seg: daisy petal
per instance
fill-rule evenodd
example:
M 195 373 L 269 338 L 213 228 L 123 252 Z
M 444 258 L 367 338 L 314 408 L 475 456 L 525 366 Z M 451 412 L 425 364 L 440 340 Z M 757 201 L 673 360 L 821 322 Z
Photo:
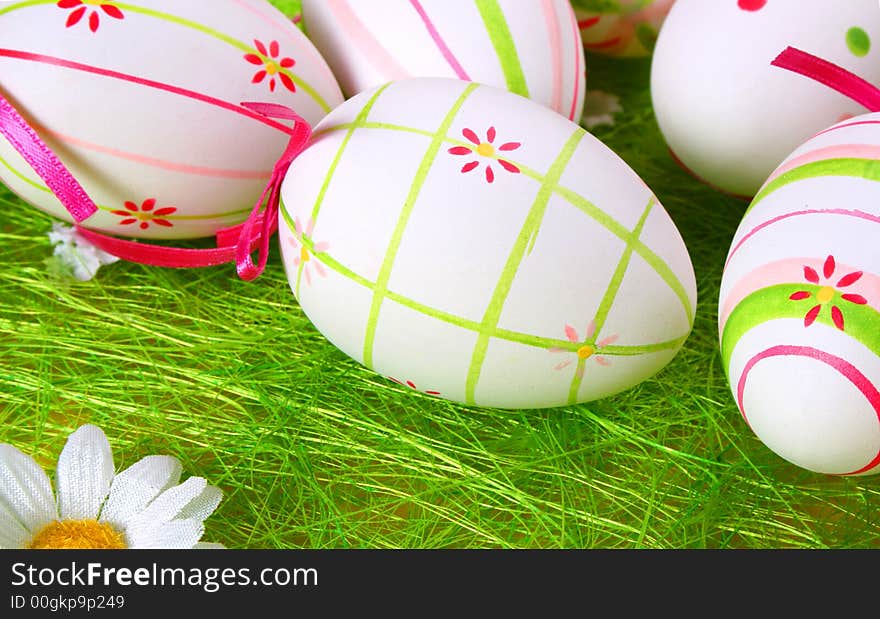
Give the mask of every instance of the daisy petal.
M 227 548 L 224 545 L 219 543 L 205 542 L 199 542 L 193 546 L 194 549 L 209 550 L 223 550 Z
M 59 0 L 57 3 L 58 8 L 67 9 L 82 5 L 83 4 L 82 0 Z
M 99 14 L 93 10 L 89 17 L 89 29 L 93 32 L 97 32 L 100 22 Z
M 222 498 L 222 491 L 218 488 L 208 485 L 203 491 L 181 510 L 176 519 L 184 520 L 191 519 L 202 521 L 206 519 L 212 514 L 219 504 Z
M 488 128 L 487 135 L 487 140 L 490 144 L 494 143 L 494 142 L 496 138 L 496 130 L 494 126 Z
M 319 262 L 317 261 L 313 261 L 312 264 L 320 277 L 325 277 L 327 276 L 327 272 L 323 265 Z
M 264 64 L 263 59 L 255 54 L 251 53 L 244 55 L 244 57 L 249 63 L 260 66 Z
M 490 166 L 486 165 L 485 175 L 487 183 L 493 183 L 495 179 L 495 175 L 493 170 Z
M 466 164 L 461 168 L 461 172 L 463 173 L 467 173 L 473 170 L 480 165 L 478 161 L 473 161 Z
M 518 142 L 507 142 L 509 143 L 502 144 L 499 148 L 500 151 L 510 151 L 518 149 L 522 144 Z
M 119 530 L 125 529 L 130 518 L 145 508 L 163 491 L 179 483 L 182 466 L 175 458 L 169 456 L 153 455 L 144 458 L 115 476 L 111 485 L 109 496 L 100 516 L 100 521 L 109 523 Z
M 797 301 L 798 300 L 803 300 L 811 297 L 813 295 L 809 292 L 805 291 L 798 291 L 790 295 L 789 299 Z
M 583 379 L 583 378 L 585 374 L 585 367 L 584 365 L 580 365 L 577 369 L 576 371 L 576 375 L 578 379 Z
M 70 435 L 59 457 L 56 470 L 56 482 L 58 498 L 58 511 L 61 518 L 70 520 L 95 519 L 99 516 L 101 506 L 108 495 L 114 472 L 112 453 L 108 440 L 102 430 L 93 425 L 88 424 L 81 427 Z
M 607 359 L 604 357 L 595 356 L 594 358 L 597 363 L 602 366 L 607 367 L 611 366 L 611 362 Z
M 270 56 L 274 58 L 279 55 L 279 44 L 276 40 L 272 40 L 269 47 Z
M 572 326 L 567 324 L 564 329 L 567 339 L 572 342 L 578 342 L 579 340 L 578 335 L 576 329 Z
M 206 479 L 199 477 L 191 477 L 182 483 L 164 491 L 158 496 L 142 511 L 134 516 L 130 521 L 129 527 L 145 526 L 149 527 L 171 521 L 177 517 L 180 512 L 203 492 L 207 486 Z
M 252 79 L 252 83 L 260 83 L 264 80 L 267 75 L 267 73 L 265 70 L 261 70 L 254 74 L 253 78 Z
M 5 512 L 11 517 L 27 532 L 35 533 L 46 524 L 57 518 L 55 506 L 49 477 L 33 459 L 9 444 L 0 444 L 0 512 Z M 4 517 L 0 514 L 0 529 L 5 533 Z
M 279 73 L 278 75 L 282 83 L 288 90 L 292 92 L 296 92 L 296 86 L 293 80 L 285 73 Z
M 86 11 L 86 6 L 81 6 L 81 7 L 73 11 L 69 16 L 66 22 L 66 27 L 71 27 L 77 24 L 81 19 Z
M 814 323 L 821 309 L 821 305 L 817 305 L 810 309 L 806 315 L 805 314 L 804 323 L 805 327 L 808 327 Z
M 313 253 L 317 254 L 318 253 L 322 253 L 326 252 L 329 248 L 329 242 L 324 241 L 314 244 L 313 249 Z
M 265 46 L 262 42 L 258 40 L 254 40 L 254 43 L 256 47 L 260 54 L 262 54 L 265 58 L 268 54 L 267 50 Z
M 204 525 L 201 521 L 189 519 L 191 520 L 177 520 L 159 524 L 146 536 L 135 540 L 129 537 L 129 547 L 133 549 L 192 549 L 204 533 Z
M 603 347 L 608 346 L 613 344 L 619 340 L 619 334 L 614 334 L 601 340 L 597 343 L 600 348 Z
M 27 546 L 33 534 L 25 528 L 13 514 L 0 505 L 0 550 L 13 549 L 21 549 Z
M 556 370 L 561 370 L 570 365 L 574 361 L 570 360 L 566 360 L 555 365 L 554 368 Z

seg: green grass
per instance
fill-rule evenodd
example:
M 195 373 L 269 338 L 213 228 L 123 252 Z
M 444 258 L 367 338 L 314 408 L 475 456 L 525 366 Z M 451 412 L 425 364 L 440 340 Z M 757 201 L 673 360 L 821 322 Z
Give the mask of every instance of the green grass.
M 589 58 L 589 87 L 620 94 L 625 109 L 616 126 L 593 131 L 625 159 L 653 189 L 679 227 L 692 256 L 700 291 L 694 331 L 677 357 L 659 375 L 618 396 L 591 403 L 549 410 L 515 411 L 468 407 L 416 394 L 366 370 L 333 347 L 318 333 L 294 302 L 275 242 L 266 272 L 255 282 L 240 282 L 231 266 L 194 270 L 168 270 L 120 262 L 102 269 L 92 282 L 75 282 L 45 265 L 51 250 L 46 234 L 53 220 L 0 188 L 0 441 L 17 445 L 51 470 L 68 434 L 83 422 L 96 423 L 108 434 L 120 469 L 151 453 L 167 453 L 180 458 L 188 475 L 201 475 L 224 490 L 225 498 L 208 522 L 205 539 L 245 548 L 877 548 L 879 489 L 876 478 L 840 478 L 811 473 L 779 459 L 752 434 L 737 411 L 720 364 L 716 323 L 716 304 L 723 261 L 746 203 L 721 195 L 689 178 L 669 157 L 650 108 L 649 61 Z M 292 11 L 297 2 L 277 3 Z

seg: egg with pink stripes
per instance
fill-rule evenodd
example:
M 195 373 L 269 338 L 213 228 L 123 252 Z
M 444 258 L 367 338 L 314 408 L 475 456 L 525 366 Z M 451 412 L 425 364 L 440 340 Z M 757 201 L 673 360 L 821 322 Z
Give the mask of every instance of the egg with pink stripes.
M 413 78 L 389 83 L 350 98 L 319 123 L 310 146 L 293 162 L 283 183 L 278 236 L 288 280 L 298 305 L 322 334 L 350 357 L 405 389 L 471 405 L 505 408 L 537 408 L 568 405 L 609 396 L 632 387 L 661 371 L 683 346 L 693 325 L 697 289 L 688 251 L 671 217 L 639 176 L 609 148 L 577 124 L 535 102 L 502 89 L 451 78 Z
M 241 104 L 251 102 L 284 105 L 314 125 L 344 99 L 338 84 L 318 50 L 291 21 L 266 0 L 132 0 L 128 2 L 40 1 L 0 2 L 0 90 L 70 170 L 99 208 L 83 226 L 117 236 L 165 239 L 205 237 L 245 219 L 268 181 L 274 164 L 289 140 L 290 123 L 269 118 Z M 28 203 L 56 217 L 72 221 L 64 207 L 14 147 L 0 135 L 0 179 Z
M 645 57 L 652 53 L 659 31 L 672 5 L 675 0 L 571 0 L 576 14 L 584 46 L 587 52 L 616 57 Z
M 545 105 L 573 121 L 580 120 L 583 108 L 586 75 L 583 49 L 574 12 L 568 0 L 477 0 L 470 2 L 450 2 L 446 0 L 302 0 L 302 17 L 307 34 L 328 61 L 347 97 L 387 82 L 414 77 L 445 77 L 477 82 L 509 90 Z
M 880 222 L 880 113 L 870 113 L 843 121 L 809 139 L 782 162 L 762 186 L 747 211 L 733 239 L 722 277 L 718 316 L 722 357 L 735 401 L 750 428 L 774 453 L 803 468 L 832 475 L 864 475 L 880 473 Z

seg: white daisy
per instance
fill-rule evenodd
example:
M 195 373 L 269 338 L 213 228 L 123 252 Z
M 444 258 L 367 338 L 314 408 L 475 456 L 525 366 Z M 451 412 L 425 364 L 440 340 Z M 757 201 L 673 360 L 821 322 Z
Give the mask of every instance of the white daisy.
M 70 435 L 59 457 L 56 469 L 56 496 L 48 476 L 32 458 L 9 444 L 0 444 L 0 549 L 23 548 L 137 549 L 142 548 L 182 549 L 187 548 L 223 548 L 218 544 L 199 543 L 204 531 L 204 521 L 218 506 L 222 493 L 200 477 L 191 477 L 179 484 L 182 467 L 174 457 L 156 455 L 146 457 L 116 475 L 111 449 L 104 432 L 94 425 L 84 425 Z

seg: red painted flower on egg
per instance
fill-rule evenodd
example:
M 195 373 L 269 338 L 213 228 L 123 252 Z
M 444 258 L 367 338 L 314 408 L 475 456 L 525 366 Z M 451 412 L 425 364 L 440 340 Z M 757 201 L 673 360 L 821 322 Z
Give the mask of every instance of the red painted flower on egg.
M 124 19 L 124 13 L 117 7 L 115 2 L 89 2 L 82 0 L 58 0 L 56 6 L 62 9 L 71 10 L 66 22 L 66 27 L 69 28 L 74 26 L 79 23 L 88 11 L 89 15 L 87 22 L 89 27 L 92 32 L 97 32 L 100 25 L 100 19 L 101 13 L 96 9 L 89 10 L 88 6 L 97 4 L 98 8 L 106 15 L 115 19 L 120 20 Z
M 289 57 L 281 57 L 279 43 L 274 40 L 269 43 L 268 47 L 262 42 L 254 39 L 254 44 L 258 53 L 248 53 L 243 57 L 251 64 L 261 67 L 253 76 L 252 83 L 262 83 L 268 76 L 269 91 L 274 92 L 276 87 L 276 77 L 290 92 L 296 92 L 296 86 L 288 71 L 296 64 L 295 60 Z
M 495 174 L 490 161 L 495 160 L 502 168 L 511 173 L 516 174 L 520 173 L 519 167 L 504 159 L 497 157 L 496 151 L 509 152 L 517 149 L 522 145 L 518 142 L 507 142 L 495 148 L 496 130 L 493 126 L 488 128 L 486 135 L 486 141 L 481 140 L 473 130 L 466 128 L 462 131 L 463 136 L 475 146 L 456 146 L 449 149 L 449 153 L 457 156 L 476 155 L 483 159 L 488 159 L 485 168 L 485 178 L 488 183 L 494 182 Z M 461 173 L 468 173 L 479 167 L 481 163 L 481 159 L 476 159 L 465 164 L 461 169 Z
M 854 271 L 842 276 L 832 285 L 830 279 L 835 276 L 836 266 L 834 257 L 829 255 L 823 264 L 822 271 L 825 282 L 816 293 L 808 291 L 798 291 L 789 296 L 790 300 L 799 301 L 813 298 L 816 304 L 809 309 L 804 318 L 804 326 L 808 327 L 813 324 L 825 306 L 830 306 L 830 313 L 832 321 L 839 330 L 843 331 L 845 325 L 843 313 L 839 306 L 833 302 L 838 295 L 841 300 L 858 305 L 863 305 L 868 302 L 862 295 L 850 293 L 839 293 L 838 288 L 846 288 L 856 283 L 863 275 L 863 271 Z M 804 276 L 807 281 L 816 285 L 822 283 L 819 273 L 812 267 L 804 265 Z
M 147 229 L 153 224 L 164 227 L 171 227 L 174 225 L 166 217 L 173 214 L 177 211 L 177 207 L 171 206 L 162 207 L 158 209 L 155 208 L 157 201 L 154 197 L 143 201 L 140 207 L 135 202 L 127 201 L 124 204 L 125 210 L 120 209 L 111 211 L 112 215 L 113 214 L 124 218 L 118 224 L 125 226 L 132 225 L 137 223 L 139 228 L 143 230 Z

